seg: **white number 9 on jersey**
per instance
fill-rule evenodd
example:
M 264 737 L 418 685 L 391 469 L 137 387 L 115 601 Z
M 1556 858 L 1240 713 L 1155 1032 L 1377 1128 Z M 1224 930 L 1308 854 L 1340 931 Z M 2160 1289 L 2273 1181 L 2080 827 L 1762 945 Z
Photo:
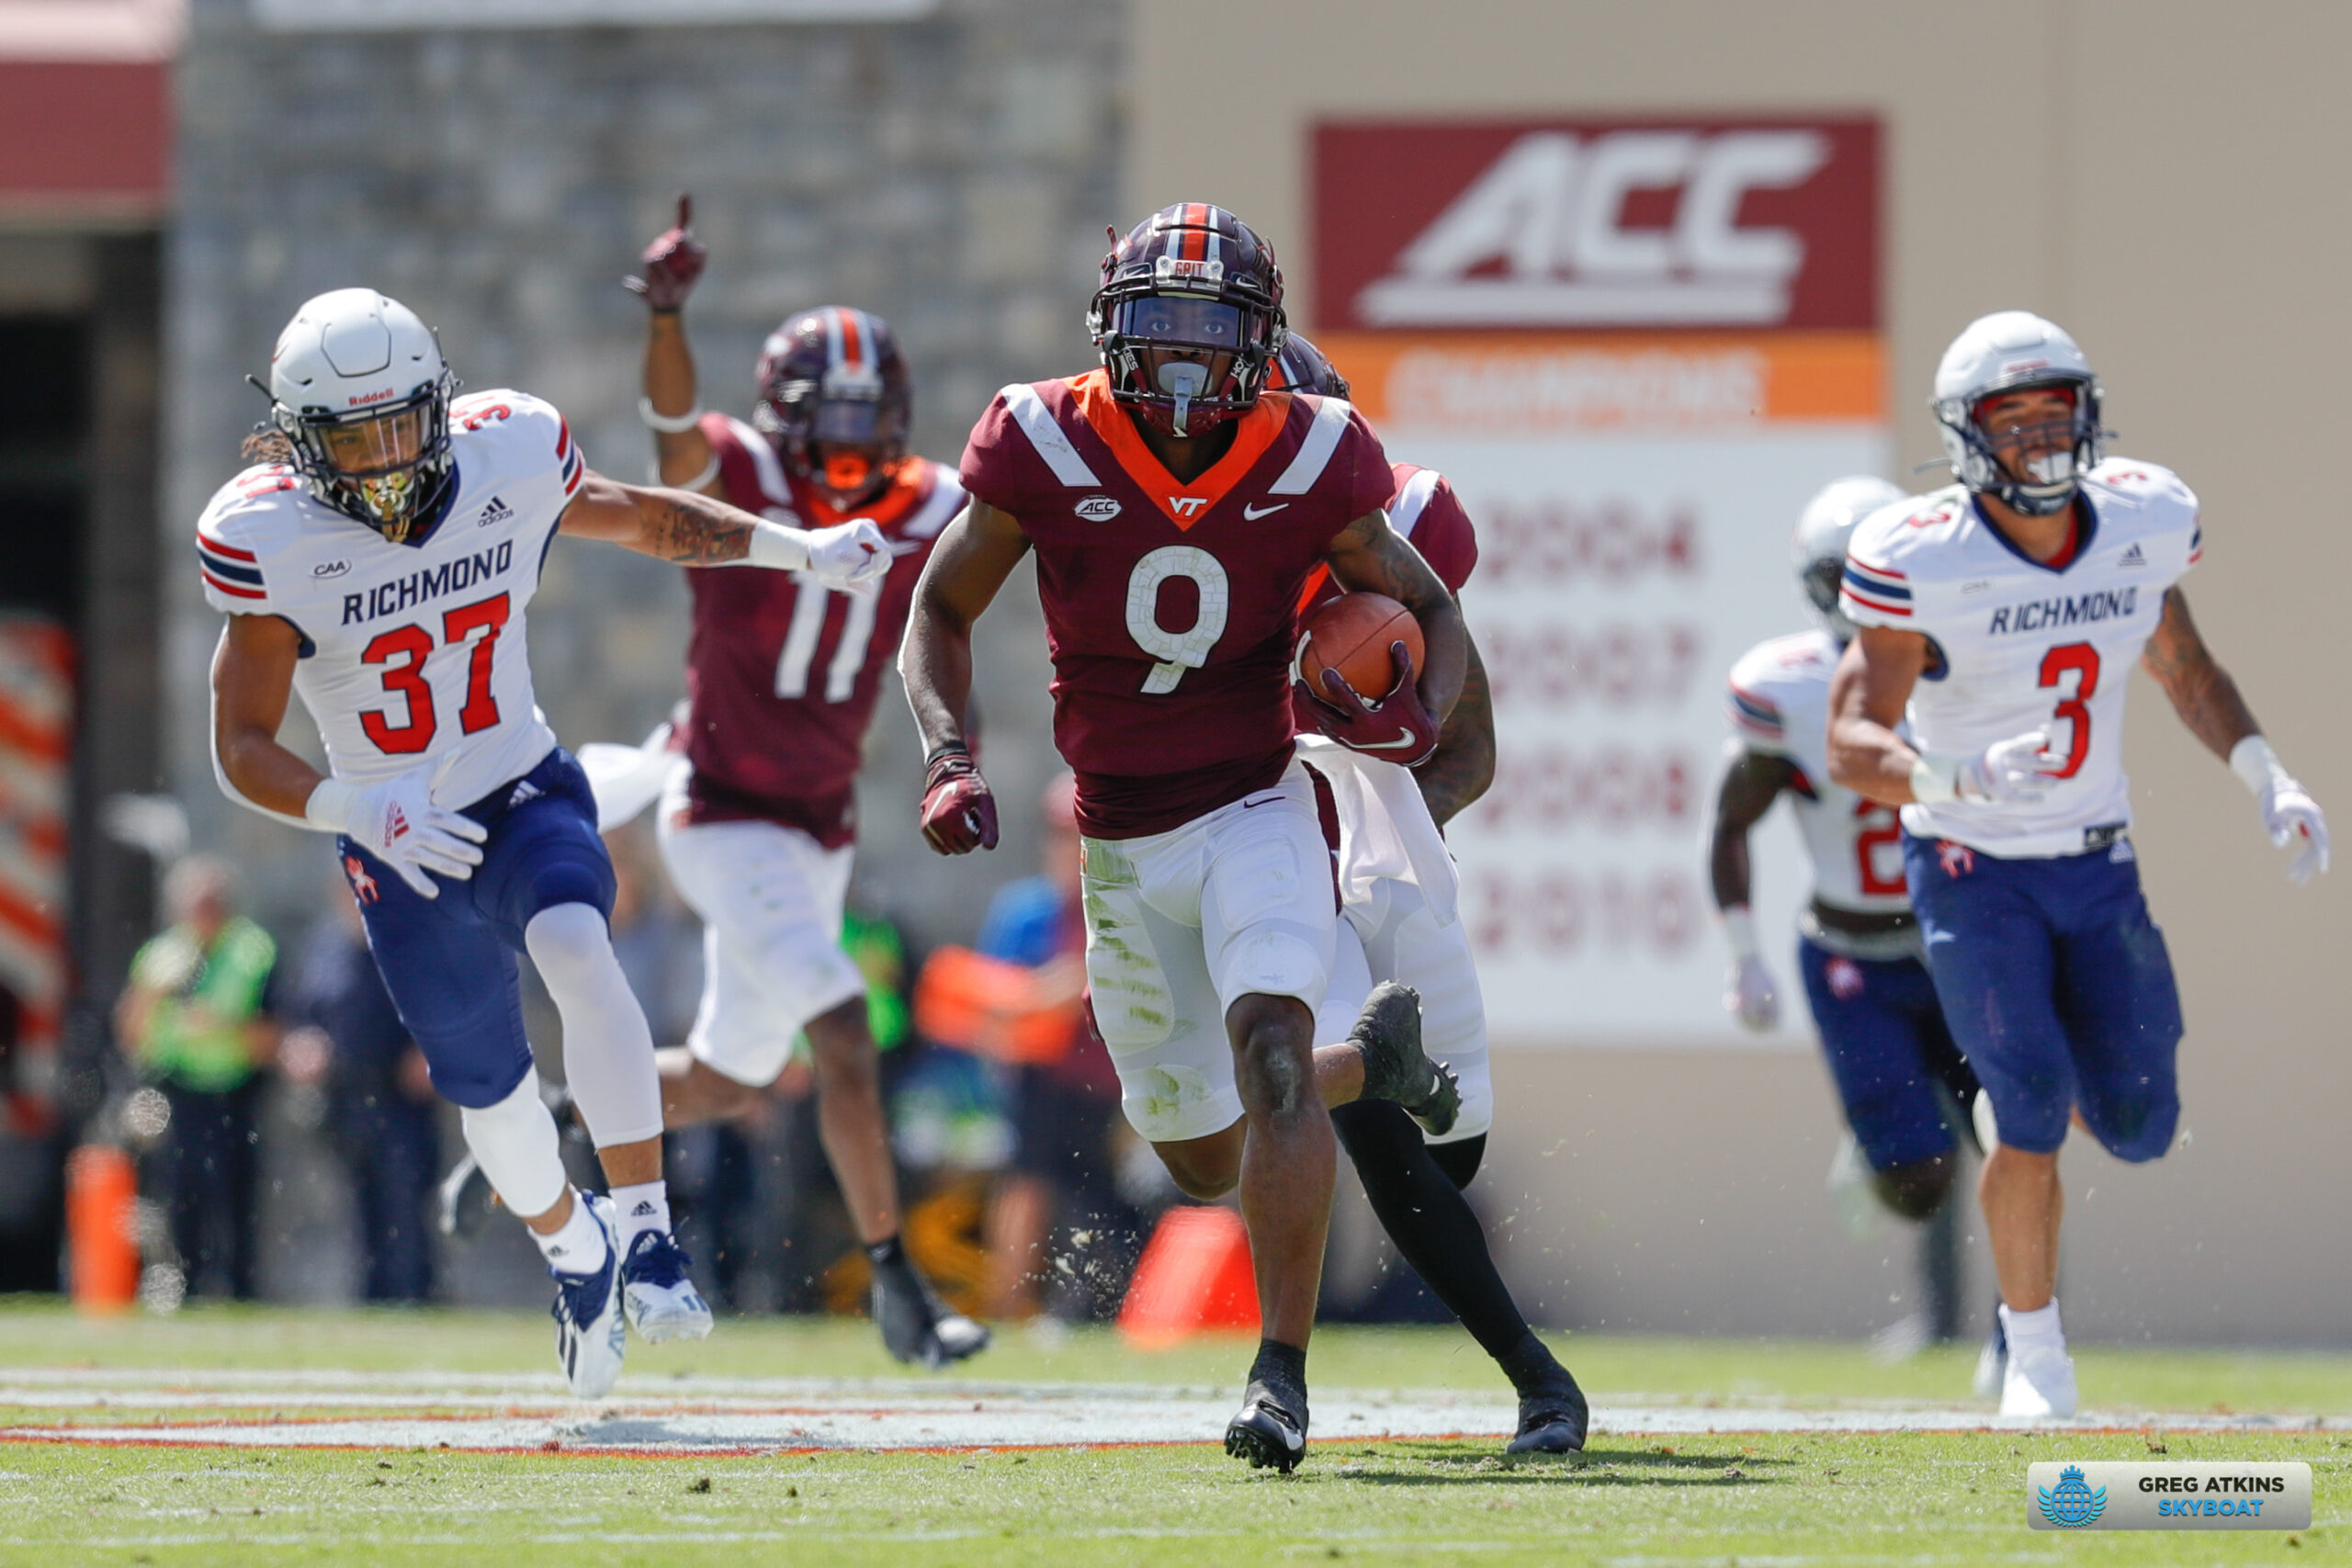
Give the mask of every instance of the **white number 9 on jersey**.
M 1173 692 L 1186 670 L 1201 668 L 1227 627 L 1230 586 L 1225 568 L 1207 551 L 1192 546 L 1167 546 L 1149 552 L 1137 562 L 1130 577 L 1126 604 L 1126 626 L 1138 647 L 1159 660 L 1141 687 L 1142 694 L 1165 694 Z M 1193 626 L 1175 632 L 1160 626 L 1158 619 L 1159 589 L 1170 578 L 1191 579 L 1198 590 L 1198 612 Z

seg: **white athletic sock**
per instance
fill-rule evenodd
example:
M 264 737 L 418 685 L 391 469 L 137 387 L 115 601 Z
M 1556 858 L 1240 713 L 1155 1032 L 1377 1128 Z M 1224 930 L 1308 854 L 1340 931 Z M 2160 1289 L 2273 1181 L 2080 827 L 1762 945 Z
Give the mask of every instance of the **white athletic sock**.
M 2015 1312 L 2005 1303 L 1999 1307 L 1999 1315 L 2011 1346 L 2043 1345 L 2064 1348 L 2064 1339 L 2057 1301 L 2053 1298 L 2044 1308 L 2022 1313 Z
M 522 1081 L 507 1098 L 491 1108 L 461 1108 L 461 1123 L 466 1143 L 492 1188 L 511 1213 L 526 1218 L 542 1214 L 556 1206 L 569 1185 L 560 1154 L 558 1129 L 540 1096 L 540 1082 L 535 1070 L 527 1070 Z
M 649 1024 L 614 954 L 605 919 L 592 905 L 570 903 L 546 908 L 531 919 L 525 930 L 526 946 L 559 1010 L 564 1032 L 563 1055 L 569 1089 L 595 1145 L 600 1149 L 660 1136 L 662 1130 L 661 1090 Z
M 574 1191 L 572 1212 L 566 1223 L 552 1234 L 532 1233 L 534 1239 L 550 1266 L 566 1274 L 589 1274 L 601 1267 L 608 1255 L 607 1239 L 603 1226 L 594 1217 L 583 1196 Z
M 610 1197 L 615 1206 L 623 1255 L 627 1256 L 639 1235 L 650 1231 L 667 1233 L 671 1226 L 670 1210 L 666 1195 L 666 1182 L 659 1179 L 648 1183 L 616 1185 L 610 1189 Z

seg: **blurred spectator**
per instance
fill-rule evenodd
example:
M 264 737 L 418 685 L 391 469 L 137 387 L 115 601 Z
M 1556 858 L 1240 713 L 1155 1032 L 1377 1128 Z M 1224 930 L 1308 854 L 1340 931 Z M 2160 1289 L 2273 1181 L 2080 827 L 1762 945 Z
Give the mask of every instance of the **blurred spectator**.
M 1116 1076 L 1083 1000 L 1085 930 L 1080 901 L 1080 840 L 1074 815 L 1074 780 L 1063 773 L 1046 792 L 1043 874 L 1003 886 L 989 908 L 974 955 L 942 949 L 926 977 L 924 1023 L 934 1034 L 973 1046 L 1004 1064 L 1015 1135 L 1011 1163 L 996 1182 L 988 1220 L 987 1311 L 996 1317 L 1025 1317 L 1043 1308 L 1070 1319 L 1106 1316 L 1114 1311 L 1138 1247 L 1140 1218 L 1119 1192 L 1114 1151 L 1123 1128 Z M 1060 1245 L 1049 1268 L 1046 1253 L 1058 1234 Z
M 274 993 L 277 949 L 269 934 L 234 911 L 233 874 L 226 863 L 203 855 L 182 860 L 167 875 L 164 891 L 169 927 L 141 947 L 116 1010 L 117 1037 L 146 1079 L 162 1089 L 171 1115 L 160 1155 L 172 1235 L 188 1292 L 220 1291 L 240 1301 L 254 1295 L 254 1196 L 260 1070 L 273 1063 L 278 1042 Z
M 62 1235 L 62 1173 L 65 1154 L 64 1130 L 46 1100 L 23 1089 L 17 1077 L 17 1051 L 20 1035 L 19 1002 L 13 989 L 0 981 L 0 1292 L 57 1291 Z
M 432 1207 L 441 1163 L 437 1104 L 424 1059 L 401 1021 L 368 949 L 354 900 L 338 889 L 329 915 L 317 921 L 303 942 L 287 987 L 286 1018 L 299 1026 L 288 1032 L 279 1053 L 280 1068 L 292 1081 L 324 1085 L 326 1134 L 349 1170 L 358 1224 L 364 1297 L 368 1302 L 421 1303 L 431 1298 L 434 1283 Z

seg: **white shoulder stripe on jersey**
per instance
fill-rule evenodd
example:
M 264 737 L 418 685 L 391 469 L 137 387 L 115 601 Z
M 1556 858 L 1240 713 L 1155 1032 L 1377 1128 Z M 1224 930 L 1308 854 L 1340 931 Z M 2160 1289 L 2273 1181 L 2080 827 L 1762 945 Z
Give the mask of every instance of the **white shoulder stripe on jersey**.
M 942 465 L 939 468 L 937 483 L 932 496 L 907 524 L 902 532 L 905 537 L 925 539 L 934 537 L 965 505 L 967 498 L 958 479 Z
M 776 454 L 765 436 L 745 422 L 730 416 L 728 422 L 732 434 L 752 459 L 761 490 L 772 504 L 792 511 L 790 491 Z
M 1009 411 L 1057 479 L 1066 486 L 1095 486 L 1102 483 L 1053 419 L 1033 387 L 1023 384 L 1005 386 L 1001 394 Z
M 1348 425 L 1351 405 L 1337 397 L 1321 397 L 1318 401 L 1313 423 L 1294 460 L 1268 489 L 1270 494 L 1304 494 L 1309 491 L 1322 473 Z
M 1442 476 L 1435 470 L 1423 468 L 1416 471 L 1397 495 L 1390 509 L 1389 519 L 1392 529 L 1400 536 L 1410 538 L 1419 516 L 1431 497 Z

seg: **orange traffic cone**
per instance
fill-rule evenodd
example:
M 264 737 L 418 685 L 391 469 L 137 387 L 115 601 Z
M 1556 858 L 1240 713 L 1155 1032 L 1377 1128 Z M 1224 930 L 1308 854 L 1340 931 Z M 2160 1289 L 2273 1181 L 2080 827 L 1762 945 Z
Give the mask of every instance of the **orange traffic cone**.
M 1117 1323 L 1125 1338 L 1141 1348 L 1165 1348 L 1200 1333 L 1256 1334 L 1261 1317 L 1246 1230 L 1238 1214 L 1224 1207 L 1176 1207 L 1165 1213 L 1136 1267 Z
M 84 1313 L 104 1314 L 127 1310 L 136 1299 L 140 1270 L 140 1256 L 135 1220 L 136 1172 L 130 1155 L 119 1147 L 93 1144 L 75 1149 L 69 1158 L 67 1207 L 71 1296 Z

